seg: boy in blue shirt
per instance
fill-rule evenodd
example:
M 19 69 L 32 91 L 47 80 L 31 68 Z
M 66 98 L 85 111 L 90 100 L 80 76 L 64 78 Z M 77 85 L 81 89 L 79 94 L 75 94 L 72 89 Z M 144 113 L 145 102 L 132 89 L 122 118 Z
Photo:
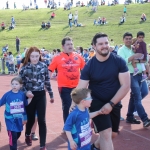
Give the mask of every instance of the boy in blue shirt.
M 88 109 L 86 109 L 90 107 L 92 101 L 91 92 L 89 89 L 85 88 L 79 89 L 75 88 L 71 93 L 72 100 L 73 100 L 76 105 L 76 107 L 69 115 L 66 121 L 64 126 L 64 130 L 66 133 L 68 140 L 68 150 L 91 150 L 91 143 L 90 145 L 92 134 L 92 130 L 89 122 L 90 118 L 93 118 L 101 114 L 101 112 L 100 110 L 89 114 Z
M 5 93 L 1 99 L 0 102 L 0 106 L 5 105 L 5 114 L 4 112 L 6 126 L 7 128 L 9 139 L 10 150 L 17 150 L 17 141 L 21 134 L 22 129 L 23 131 L 23 126 L 26 122 L 27 119 L 25 110 L 25 106 L 27 106 L 31 101 L 32 100 L 27 100 L 25 95 L 20 89 L 22 85 L 22 81 L 20 77 L 16 77 L 11 80 L 11 84 L 12 90 Z

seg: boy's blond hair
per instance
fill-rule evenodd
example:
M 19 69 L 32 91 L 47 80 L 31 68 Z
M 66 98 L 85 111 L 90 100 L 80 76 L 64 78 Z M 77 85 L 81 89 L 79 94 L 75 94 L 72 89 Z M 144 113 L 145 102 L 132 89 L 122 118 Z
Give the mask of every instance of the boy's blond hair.
M 76 88 L 72 90 L 71 95 L 72 100 L 77 104 L 79 104 L 83 99 L 87 98 L 88 93 L 91 93 L 91 90 L 86 88 Z

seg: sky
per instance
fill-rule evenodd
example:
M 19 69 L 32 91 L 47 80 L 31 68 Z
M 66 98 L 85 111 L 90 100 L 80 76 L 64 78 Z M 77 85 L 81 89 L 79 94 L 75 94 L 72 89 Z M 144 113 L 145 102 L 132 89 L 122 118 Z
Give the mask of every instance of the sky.
M 9 3 L 9 8 L 12 9 L 14 8 L 14 2 L 16 2 L 16 4 L 17 8 L 22 9 L 22 5 L 25 4 L 27 6 L 31 5 L 30 4 L 30 1 L 32 1 L 32 4 L 34 4 L 34 0 L 12 0 L 8 0 Z M 46 8 L 46 6 L 44 2 L 44 0 L 36 0 L 37 4 L 38 4 L 39 8 Z M 2 9 L 6 8 L 6 2 L 7 0 L 0 0 L 0 9 Z M 63 4 L 67 2 L 68 1 L 70 0 L 55 0 L 54 1 L 58 4 L 59 1 L 61 2 L 61 7 L 65 6 Z M 86 4 L 88 3 L 86 2 L 90 0 L 88 0 L 80 0 L 82 3 L 82 1 Z M 108 1 L 111 3 L 112 0 L 105 0 L 106 1 L 106 5 Z M 121 3 L 122 3 L 126 0 L 119 0 L 120 2 Z M 73 0 L 74 1 L 74 5 L 78 0 Z M 98 1 L 100 2 L 101 0 Z

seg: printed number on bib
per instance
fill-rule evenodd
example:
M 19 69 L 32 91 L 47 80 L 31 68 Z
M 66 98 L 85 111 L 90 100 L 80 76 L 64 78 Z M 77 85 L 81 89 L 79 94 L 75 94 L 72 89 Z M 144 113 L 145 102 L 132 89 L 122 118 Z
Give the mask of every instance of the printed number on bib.
M 81 143 L 81 147 L 82 147 L 90 143 L 91 141 L 92 134 L 92 130 L 90 129 L 84 132 L 79 134 L 80 139 Z
M 24 112 L 24 106 L 23 102 L 14 102 L 10 103 L 10 112 L 11 114 L 22 113 Z

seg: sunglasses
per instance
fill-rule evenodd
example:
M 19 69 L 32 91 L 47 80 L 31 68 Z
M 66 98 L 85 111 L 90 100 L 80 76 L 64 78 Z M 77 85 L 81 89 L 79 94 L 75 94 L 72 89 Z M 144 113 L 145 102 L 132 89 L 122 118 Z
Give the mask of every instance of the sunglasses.
M 83 100 L 93 100 L 92 97 L 86 97 L 88 98 L 84 98 Z

